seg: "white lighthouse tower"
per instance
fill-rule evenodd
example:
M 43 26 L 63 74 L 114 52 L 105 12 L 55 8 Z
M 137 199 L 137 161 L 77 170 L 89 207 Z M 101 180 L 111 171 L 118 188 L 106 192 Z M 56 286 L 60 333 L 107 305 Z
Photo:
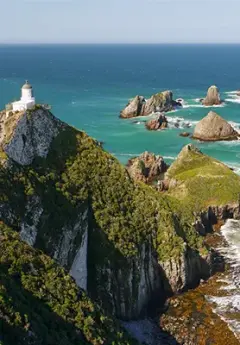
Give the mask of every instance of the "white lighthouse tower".
M 28 81 L 26 81 L 26 83 L 22 86 L 21 91 L 21 98 L 19 101 L 15 102 L 12 103 L 12 108 L 13 112 L 16 111 L 23 111 L 28 109 L 32 109 L 35 105 L 36 104 L 35 99 L 33 96 L 33 89 L 31 85 L 30 85 Z

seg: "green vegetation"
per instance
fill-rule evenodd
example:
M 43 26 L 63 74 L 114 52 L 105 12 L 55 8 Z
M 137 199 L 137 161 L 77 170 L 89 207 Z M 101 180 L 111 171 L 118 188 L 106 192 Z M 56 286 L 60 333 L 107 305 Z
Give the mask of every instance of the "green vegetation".
M 0 222 L 0 343 L 7 345 L 53 345 L 57 344 L 64 345 L 78 345 L 88 344 L 99 345 L 104 344 L 121 345 L 136 344 L 122 329 L 117 321 L 104 314 L 98 305 L 92 302 L 84 292 L 77 287 L 73 279 L 49 257 L 21 242 L 17 233 L 11 230 Z
M 170 190 L 169 194 L 179 199 L 190 208 L 196 212 L 205 209 L 209 206 L 219 206 L 233 203 L 238 201 L 240 190 L 240 177 L 237 175 L 229 168 L 220 162 L 210 157 L 203 154 L 192 146 L 189 150 L 186 146 L 177 159 L 172 165 L 168 171 L 168 177 L 176 180 L 178 185 Z
M 39 195 L 48 214 L 48 221 L 39 226 L 40 232 L 38 236 L 38 247 L 51 254 L 50 243 L 46 240 L 51 234 L 57 237 L 67 220 L 75 220 L 79 210 L 87 204 L 91 206 L 97 227 L 103 230 L 108 239 L 121 254 L 125 257 L 137 255 L 140 245 L 148 238 L 152 238 L 156 246 L 160 260 L 164 260 L 173 255 L 178 255 L 182 253 L 184 240 L 196 249 L 203 248 L 202 240 L 190 224 L 192 220 L 187 214 L 185 218 L 181 218 L 181 212 L 174 209 L 177 204 L 173 198 L 164 197 L 150 187 L 143 184 L 136 183 L 131 179 L 126 170 L 114 157 L 102 150 L 96 142 L 83 132 L 78 131 L 71 127 L 61 131 L 53 142 L 47 159 L 37 158 L 32 166 L 24 167 L 15 166 L 15 170 L 10 174 L 2 168 L 0 172 L 0 184 L 3 190 L 1 199 L 9 202 L 9 206 L 17 216 L 17 220 L 24 216 L 26 201 L 31 195 Z

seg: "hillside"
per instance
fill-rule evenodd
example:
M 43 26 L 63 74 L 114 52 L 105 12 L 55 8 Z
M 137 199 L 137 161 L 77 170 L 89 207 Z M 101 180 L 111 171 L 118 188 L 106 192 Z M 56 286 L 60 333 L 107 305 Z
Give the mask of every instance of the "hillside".
M 67 345 L 92 344 L 96 345 L 105 344 L 135 344 L 134 340 L 129 337 L 116 321 L 112 319 L 103 312 L 100 307 L 89 298 L 84 291 L 78 288 L 73 280 L 64 269 L 57 266 L 55 262 L 41 252 L 33 249 L 19 240 L 19 235 L 0 222 L 0 345 L 35 345 L 58 344 Z
M 181 152 L 174 163 L 172 164 L 167 173 L 167 178 L 171 180 L 169 194 L 174 197 L 178 198 L 183 203 L 192 208 L 195 212 L 206 209 L 209 206 L 216 206 L 233 205 L 238 203 L 240 192 L 240 177 L 234 173 L 231 169 L 219 161 L 202 153 L 192 145 L 187 145 Z
M 124 167 L 112 156 L 101 148 L 97 141 L 91 138 L 85 133 L 63 123 L 44 108 L 37 107 L 31 111 L 3 120 L 2 151 L 1 155 L 2 163 L 0 170 L 0 218 L 20 234 L 20 238 L 30 245 L 41 250 L 66 269 L 75 280 L 78 286 L 86 290 L 92 299 L 97 301 L 106 311 L 119 318 L 127 320 L 137 318 L 146 313 L 149 304 L 161 304 L 168 295 L 197 285 L 202 278 L 207 278 L 211 273 L 211 257 L 202 238 L 193 225 L 193 219 L 179 207 L 177 199 L 163 195 L 155 191 L 151 187 L 133 181 Z

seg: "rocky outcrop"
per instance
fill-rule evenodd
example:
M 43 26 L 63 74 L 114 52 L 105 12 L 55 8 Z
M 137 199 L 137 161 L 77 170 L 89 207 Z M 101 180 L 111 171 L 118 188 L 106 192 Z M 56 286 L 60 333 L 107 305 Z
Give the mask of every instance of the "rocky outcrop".
M 194 287 L 198 285 L 201 279 L 206 279 L 210 277 L 211 271 L 211 255 L 207 256 L 204 260 L 203 258 L 199 260 L 199 256 L 197 252 L 192 251 L 191 249 L 186 247 L 184 252 L 181 257 L 176 260 L 175 259 L 171 260 L 161 263 L 163 269 L 170 285 L 171 291 L 175 293 L 183 290 L 187 287 Z
M 173 95 L 171 91 L 166 91 L 156 94 L 152 95 L 149 100 L 145 100 L 143 96 L 136 96 L 134 99 L 130 100 L 126 107 L 121 111 L 120 116 L 122 118 L 130 118 L 138 116 L 146 116 L 158 112 L 165 112 L 173 110 L 177 106 L 182 106 L 182 104 L 173 100 Z
M 157 118 L 151 120 L 146 123 L 145 125 L 148 130 L 157 130 L 166 129 L 168 127 L 168 123 L 167 119 L 164 114 L 161 114 L 157 116 Z
M 205 97 L 202 101 L 202 104 L 206 106 L 220 105 L 222 102 L 221 100 L 219 91 L 217 87 L 216 86 L 212 86 L 208 89 L 206 99 Z
M 173 110 L 174 108 L 177 104 L 173 99 L 173 95 L 171 91 L 165 91 L 151 96 L 151 98 L 147 100 L 142 110 L 142 115 L 147 115 L 158 112 L 165 112 Z M 178 105 L 181 106 L 180 102 Z
M 192 134 L 188 132 L 183 132 L 178 135 L 184 137 L 188 137 Z
M 139 96 L 137 95 L 134 99 L 130 100 L 126 107 L 121 111 L 120 116 L 122 118 L 130 118 L 140 116 L 142 113 L 142 109 L 145 103 L 145 100 L 143 96 Z
M 30 110 L 23 113 L 18 118 L 16 128 L 12 132 L 12 136 L 7 138 L 7 140 L 3 140 L 4 150 L 8 157 L 19 164 L 24 165 L 30 165 L 36 157 L 40 157 L 44 158 L 47 156 L 52 140 L 58 135 L 59 131 L 64 125 L 58 120 L 48 111 L 42 108 L 34 110 Z M 9 131 L 9 126 L 11 126 L 13 120 L 10 116 L 6 121 L 2 131 L 6 132 Z
M 196 125 L 192 138 L 204 141 L 211 141 L 230 140 L 234 140 L 238 139 L 239 135 L 229 123 L 220 116 L 214 112 L 210 111 L 206 117 L 205 117 Z
M 129 160 L 127 164 L 127 168 L 130 175 L 134 180 L 138 181 L 142 181 L 146 183 L 152 182 L 153 180 L 157 180 L 162 179 L 163 175 L 167 170 L 168 167 L 164 160 L 161 156 L 157 155 L 157 156 L 153 154 L 148 152 L 144 152 L 144 153 L 137 157 Z

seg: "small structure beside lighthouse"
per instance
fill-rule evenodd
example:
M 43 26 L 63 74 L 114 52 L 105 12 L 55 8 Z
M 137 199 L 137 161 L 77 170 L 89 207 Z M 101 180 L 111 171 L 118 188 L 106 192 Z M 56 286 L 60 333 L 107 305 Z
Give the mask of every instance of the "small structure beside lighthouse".
M 18 111 L 23 111 L 28 109 L 32 109 L 35 105 L 36 104 L 35 99 L 33 96 L 33 89 L 31 85 L 27 80 L 26 83 L 22 86 L 21 91 L 21 99 L 18 101 L 12 103 L 12 110 L 13 112 Z

